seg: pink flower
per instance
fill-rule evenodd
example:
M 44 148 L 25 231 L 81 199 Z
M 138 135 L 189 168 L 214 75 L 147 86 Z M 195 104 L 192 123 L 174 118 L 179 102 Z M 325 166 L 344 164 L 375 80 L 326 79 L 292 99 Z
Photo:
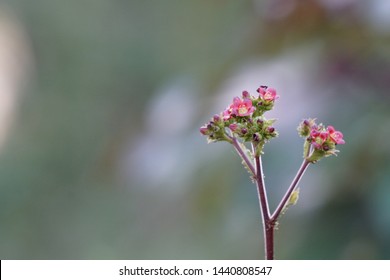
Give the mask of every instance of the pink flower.
M 329 132 L 329 136 L 330 140 L 336 144 L 345 144 L 345 141 L 343 139 L 343 135 L 340 131 L 336 131 L 333 126 L 328 126 L 327 129 L 328 134 Z
M 328 138 L 329 137 L 329 133 L 326 131 L 318 131 L 317 129 L 313 129 L 310 134 L 314 148 L 318 149 L 322 149 L 323 147 L 323 145 Z
M 231 106 L 232 113 L 238 116 L 247 116 L 251 115 L 254 111 L 256 109 L 252 106 L 252 102 L 251 99 L 247 98 L 244 98 L 242 101 L 239 97 L 235 97 L 233 100 L 233 104 Z
M 273 88 L 269 88 L 262 86 L 258 88 L 257 91 L 262 99 L 266 101 L 273 101 L 279 98 L 280 97 L 276 94 L 276 90 Z
M 226 121 L 230 119 L 232 111 L 232 104 L 231 106 L 225 109 L 222 114 L 223 120 Z

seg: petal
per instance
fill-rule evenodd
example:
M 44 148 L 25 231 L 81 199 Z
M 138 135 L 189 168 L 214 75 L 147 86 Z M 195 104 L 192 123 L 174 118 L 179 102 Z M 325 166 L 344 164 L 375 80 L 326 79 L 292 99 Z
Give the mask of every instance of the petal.
M 252 107 L 252 102 L 249 98 L 245 98 L 243 101 L 244 104 L 248 109 Z
M 329 126 L 328 125 L 327 130 L 330 134 L 332 134 L 336 131 L 335 130 L 333 126 Z
M 234 97 L 232 107 L 238 107 L 241 103 L 242 102 L 240 98 L 238 97 Z
M 329 133 L 327 132 L 321 132 L 319 136 L 320 136 L 321 139 L 325 141 L 328 137 L 329 135 Z
M 337 143 L 338 144 L 345 144 L 345 141 L 343 139 L 339 139 Z
M 266 91 L 264 87 L 259 87 L 257 90 L 257 92 L 261 95 L 259 96 L 263 97 Z
M 276 96 L 276 89 L 272 88 L 269 88 L 266 90 L 274 96 Z
M 272 97 L 272 100 L 274 100 L 280 97 L 277 95 L 276 89 L 272 88 L 268 88 L 267 90 Z
M 320 132 L 318 130 L 314 129 L 310 132 L 312 133 L 309 135 L 313 138 L 315 138 L 319 136 L 320 134 Z
M 333 137 L 331 137 L 333 141 L 337 144 L 345 144 L 345 141 L 343 139 L 343 134 L 341 132 L 337 131 L 335 131 L 332 136 Z

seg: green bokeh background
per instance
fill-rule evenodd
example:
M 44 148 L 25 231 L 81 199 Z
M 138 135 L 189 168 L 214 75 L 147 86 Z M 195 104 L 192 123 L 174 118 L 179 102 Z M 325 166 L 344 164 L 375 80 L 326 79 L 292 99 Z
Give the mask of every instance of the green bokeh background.
M 207 144 L 197 129 L 213 115 L 224 109 L 235 95 L 245 89 L 254 93 L 257 86 L 267 84 L 276 88 L 281 96 L 272 115 L 279 119 L 275 126 L 281 135 L 266 147 L 263 161 L 271 207 L 274 208 L 300 165 L 303 141 L 296 134 L 296 126 L 304 117 L 313 117 L 342 131 L 346 141 L 338 157 L 328 158 L 309 168 L 301 183 L 300 201 L 283 216 L 276 234 L 276 259 L 390 259 L 390 20 L 390 7 L 385 0 L 366 1 L 348 0 L 209 1 L 43 0 L 8 0 L 1 3 L 2 17 L 17 23 L 24 30 L 26 47 L 31 52 L 32 70 L 25 76 L 12 123 L 0 152 L 0 259 L 263 259 L 262 235 L 256 189 L 248 177 L 232 147 L 225 143 Z

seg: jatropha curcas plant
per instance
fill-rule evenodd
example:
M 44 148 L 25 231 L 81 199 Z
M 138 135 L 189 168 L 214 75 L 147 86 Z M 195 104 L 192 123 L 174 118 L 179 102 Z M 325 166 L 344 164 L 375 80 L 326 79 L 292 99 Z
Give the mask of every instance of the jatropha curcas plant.
M 285 212 L 289 206 L 293 205 L 297 202 L 299 191 L 297 186 L 304 173 L 310 164 L 314 164 L 322 158 L 337 154 L 336 146 L 340 144 L 344 144 L 343 134 L 339 131 L 335 130 L 333 126 L 326 127 L 322 124 L 317 124 L 315 119 L 308 119 L 304 120 L 299 124 L 298 129 L 299 135 L 304 138 L 303 153 L 303 161 L 297 173 L 277 207 L 271 214 L 270 210 L 264 180 L 261 156 L 263 152 L 264 145 L 273 138 L 279 136 L 273 125 L 276 119 L 267 119 L 263 116 L 265 112 L 272 110 L 275 102 L 279 97 L 275 89 L 264 86 L 260 86 L 257 90 L 256 96 L 252 96 L 248 91 L 242 91 L 242 97 L 234 97 L 233 102 L 222 112 L 213 116 L 209 122 L 200 128 L 200 132 L 207 137 L 209 143 L 221 141 L 225 141 L 233 145 L 238 154 L 241 158 L 244 166 L 248 171 L 254 183 L 256 182 L 262 218 L 262 223 L 264 235 L 265 259 L 270 260 L 274 259 L 274 233 L 281 214 Z

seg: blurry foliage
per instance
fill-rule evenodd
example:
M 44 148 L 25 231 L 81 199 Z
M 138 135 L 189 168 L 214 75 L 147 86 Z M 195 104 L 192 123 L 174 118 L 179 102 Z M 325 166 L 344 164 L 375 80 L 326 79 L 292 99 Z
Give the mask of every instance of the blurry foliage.
M 0 259 L 237 259 L 262 258 L 260 219 L 256 191 L 231 148 L 206 145 L 198 132 L 210 110 L 214 93 L 242 62 L 257 57 L 272 60 L 284 52 L 316 43 L 322 48 L 315 74 L 316 82 L 326 95 L 327 120 L 345 133 L 347 144 L 342 147 L 338 158 L 322 162 L 307 171 L 309 179 L 303 179 L 300 200 L 282 219 L 276 245 L 276 259 L 390 259 L 390 198 L 389 155 L 390 119 L 388 90 L 390 79 L 390 32 L 378 32 L 362 14 L 368 3 L 353 1 L 338 8 L 323 5 L 326 1 L 123 1 L 85 0 L 79 1 L 11 0 L 7 7 L 22 22 L 30 41 L 35 63 L 35 71 L 21 99 L 16 120 L 0 155 Z M 187 77 L 196 84 L 199 110 L 190 126 L 174 139 L 185 148 L 171 182 L 162 182 L 156 186 L 148 186 L 154 170 L 136 175 L 145 180 L 134 180 L 134 172 L 123 162 L 123 154 L 134 152 L 137 141 L 146 131 L 146 112 L 152 99 L 158 98 L 159 88 L 179 77 Z M 295 165 L 278 168 L 284 152 L 270 147 L 264 161 L 267 181 L 278 183 L 270 192 L 272 198 L 284 192 L 279 183 L 287 184 L 293 174 Z M 320 187 L 328 188 L 318 205 L 310 209 L 303 205 L 311 195 L 322 195 Z M 159 149 L 164 149 L 159 135 L 153 135 L 152 144 Z M 181 175 L 185 180 L 180 191 L 171 186 Z M 178 117 L 183 113 L 180 108 L 168 107 L 166 112 L 178 110 Z M 160 118 L 168 125 L 175 120 Z M 298 158 L 302 151 L 293 149 Z M 122 176 L 118 170 L 131 175 Z M 184 166 L 192 169 L 185 173 Z

